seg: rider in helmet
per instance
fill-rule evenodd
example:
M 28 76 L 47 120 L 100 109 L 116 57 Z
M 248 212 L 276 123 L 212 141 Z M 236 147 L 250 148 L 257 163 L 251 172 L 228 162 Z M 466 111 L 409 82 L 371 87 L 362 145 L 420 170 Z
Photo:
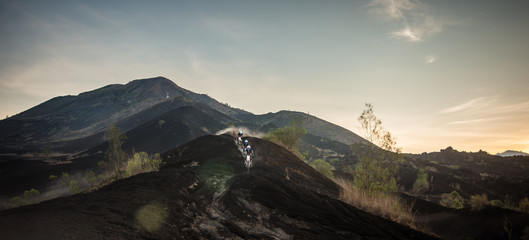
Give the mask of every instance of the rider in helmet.
M 247 139 L 246 139 L 243 144 L 243 149 L 246 149 L 249 145 L 249 143 Z
M 237 136 L 242 138 L 243 134 L 242 130 L 240 130 L 237 135 Z
M 253 156 L 253 150 L 252 150 L 250 145 L 248 145 L 245 149 L 245 151 L 246 155 L 250 155 Z

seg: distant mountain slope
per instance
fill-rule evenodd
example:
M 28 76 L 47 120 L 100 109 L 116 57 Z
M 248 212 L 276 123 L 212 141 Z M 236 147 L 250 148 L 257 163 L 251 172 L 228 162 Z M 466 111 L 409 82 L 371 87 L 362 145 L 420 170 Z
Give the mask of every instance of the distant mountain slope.
M 262 115 L 245 114 L 241 115 L 236 115 L 236 117 L 242 121 L 246 121 L 265 126 L 271 124 L 279 127 L 283 127 L 289 125 L 295 117 L 299 117 L 303 121 L 303 125 L 307 132 L 313 135 L 319 136 L 326 139 L 335 141 L 350 145 L 356 143 L 370 144 L 368 141 L 354 133 L 344 128 L 321 119 L 304 113 L 291 111 L 280 111 L 276 113 L 270 113 Z
M 197 94 L 178 86 L 168 79 L 160 77 L 150 79 L 134 80 L 125 85 L 116 84 L 110 85 L 74 96 L 66 96 L 54 98 L 8 119 L 0 121 L 0 142 L 4 148 L 18 149 L 23 145 L 42 144 L 46 142 L 52 142 L 77 139 L 95 134 L 103 131 L 112 123 L 119 122 L 159 104 L 170 101 L 174 104 L 176 98 L 179 106 L 202 104 L 227 115 L 243 114 L 248 112 L 227 106 L 204 94 Z M 151 116 L 147 119 L 141 118 L 143 122 L 136 122 L 135 124 L 125 125 L 123 131 L 126 131 L 157 116 Z M 157 112 L 162 115 L 165 112 Z
M 53 200 L 30 206 L 0 211 L 0 231 L 5 239 L 224 239 L 436 239 L 425 234 L 369 214 L 335 199 L 338 195 L 339 187 L 284 149 L 270 142 L 249 138 L 257 154 L 254 167 L 248 172 L 243 165 L 239 150 L 234 143 L 234 139 L 228 136 L 204 136 L 163 154 L 167 164 L 158 172 L 146 173 L 123 179 L 96 191 Z
M 519 156 L 529 156 L 529 154 L 524 152 L 511 150 L 509 150 L 505 151 L 506 152 L 496 154 L 496 156 L 506 157 Z
M 195 138 L 214 133 L 227 127 L 227 125 L 222 123 L 216 119 L 194 107 L 190 106 L 186 106 L 172 110 L 160 115 L 133 129 L 125 133 L 127 137 L 122 146 L 123 150 L 127 153 L 144 151 L 150 153 L 162 153 L 181 144 L 185 143 Z M 105 152 L 109 146 L 106 142 L 82 154 L 83 155 L 92 155 L 98 152 Z M 221 112 L 217 114 L 223 115 Z

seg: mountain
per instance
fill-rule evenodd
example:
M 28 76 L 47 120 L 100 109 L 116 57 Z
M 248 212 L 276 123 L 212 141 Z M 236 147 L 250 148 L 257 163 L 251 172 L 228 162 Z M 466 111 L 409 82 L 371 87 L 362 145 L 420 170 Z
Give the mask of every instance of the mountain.
M 529 154 L 524 152 L 511 150 L 509 150 L 505 151 L 506 152 L 496 154 L 496 156 L 506 157 L 517 156 L 529 156 Z
M 67 141 L 90 136 L 104 131 L 107 127 L 115 122 L 122 122 L 134 115 L 164 103 L 177 101 L 179 106 L 201 105 L 209 107 L 228 116 L 248 113 L 242 110 L 229 107 L 204 94 L 197 94 L 178 86 L 170 80 L 162 77 L 148 79 L 134 80 L 125 85 L 117 84 L 110 85 L 74 96 L 56 97 L 10 118 L 0 121 L 0 143 L 3 148 L 16 150 L 22 148 L 38 148 L 45 143 Z M 127 131 L 155 117 L 150 115 L 151 118 L 136 118 L 142 121 L 130 121 L 126 124 L 121 123 L 122 131 Z
M 169 151 L 162 156 L 167 163 L 160 171 L 142 174 L 119 180 L 96 191 L 74 195 L 14 209 L 0 211 L 0 230 L 4 239 L 69 239 L 73 238 L 88 239 L 185 239 L 437 239 L 425 234 L 372 215 L 339 201 L 339 186 L 320 174 L 288 151 L 272 143 L 255 138 L 249 138 L 256 152 L 254 167 L 247 171 L 242 162 L 241 152 L 235 144 L 232 136 L 204 136 Z
M 280 112 L 260 115 L 246 114 L 241 114 L 234 116 L 243 122 L 251 122 L 263 126 L 271 125 L 277 127 L 283 127 L 289 125 L 296 116 L 303 121 L 303 126 L 310 134 L 334 141 L 343 143 L 347 145 L 356 144 L 354 143 L 370 144 L 368 141 L 354 133 L 344 128 L 308 114 L 292 111 L 278 111 Z

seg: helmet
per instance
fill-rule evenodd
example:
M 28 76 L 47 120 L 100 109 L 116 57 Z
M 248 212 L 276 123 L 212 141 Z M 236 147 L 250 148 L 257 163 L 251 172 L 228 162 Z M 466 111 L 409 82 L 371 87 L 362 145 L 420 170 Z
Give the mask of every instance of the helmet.
M 249 145 L 248 144 L 247 149 L 251 149 L 251 146 Z
M 248 143 L 248 140 L 245 140 L 245 143 Z
M 239 132 L 239 134 L 242 134 L 243 133 L 241 129 Z

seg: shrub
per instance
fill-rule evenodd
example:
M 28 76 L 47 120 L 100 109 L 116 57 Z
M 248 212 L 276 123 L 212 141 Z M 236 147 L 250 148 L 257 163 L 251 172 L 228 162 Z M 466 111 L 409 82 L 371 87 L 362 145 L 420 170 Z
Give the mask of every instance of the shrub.
M 316 159 L 318 160 L 313 161 L 310 165 L 319 172 L 323 175 L 330 179 L 334 179 L 334 176 L 332 170 L 332 166 L 328 163 L 325 161 L 321 159 Z
M 479 195 L 472 195 L 470 201 L 471 209 L 474 210 L 478 210 L 483 209 L 486 205 L 490 205 L 490 202 L 489 202 L 486 194 L 483 194 Z
M 23 197 L 24 203 L 25 205 L 34 204 L 38 202 L 38 197 L 40 193 L 39 191 L 35 189 L 30 189 L 32 190 L 25 190 L 24 193 Z
M 395 178 L 390 170 L 392 168 L 388 168 L 386 164 L 375 157 L 363 156 L 359 164 L 354 171 L 354 184 L 355 186 L 368 192 L 377 193 L 382 193 L 384 194 L 397 192 L 398 186 Z
M 523 199 L 519 202 L 519 208 L 521 212 L 529 213 L 529 200 L 527 197 Z
M 160 154 L 156 154 L 153 156 L 149 156 L 149 154 L 145 152 L 137 152 L 139 153 L 134 153 L 132 157 L 125 163 L 123 177 L 129 177 L 141 173 L 147 172 L 158 171 L 163 162 L 161 159 Z
M 2 207 L 7 209 L 8 208 L 13 208 L 26 205 L 35 204 L 39 202 L 39 197 L 40 193 L 39 191 L 35 189 L 30 189 L 32 190 L 25 190 L 23 194 L 21 196 L 17 196 L 12 198 L 4 203 Z
M 426 171 L 424 169 L 420 169 L 418 173 L 417 174 L 417 178 L 413 185 L 413 192 L 418 193 L 422 192 L 427 190 L 429 186 L 428 180 L 428 174 L 424 172 Z
M 74 194 L 79 193 L 82 191 L 81 187 L 77 181 L 78 180 L 72 179 L 71 179 L 69 174 L 67 172 L 63 172 L 61 177 L 60 180 L 63 186 L 69 189 L 70 192 Z
M 98 181 L 99 182 L 97 177 L 94 172 L 95 171 L 89 170 L 88 170 L 85 175 L 85 178 L 88 183 L 90 188 L 91 188 L 97 185 Z
M 461 197 L 457 191 L 452 191 L 452 192 L 448 194 L 449 193 L 442 194 L 440 204 L 443 206 L 452 208 L 459 209 L 463 208 L 463 203 L 464 199 Z

